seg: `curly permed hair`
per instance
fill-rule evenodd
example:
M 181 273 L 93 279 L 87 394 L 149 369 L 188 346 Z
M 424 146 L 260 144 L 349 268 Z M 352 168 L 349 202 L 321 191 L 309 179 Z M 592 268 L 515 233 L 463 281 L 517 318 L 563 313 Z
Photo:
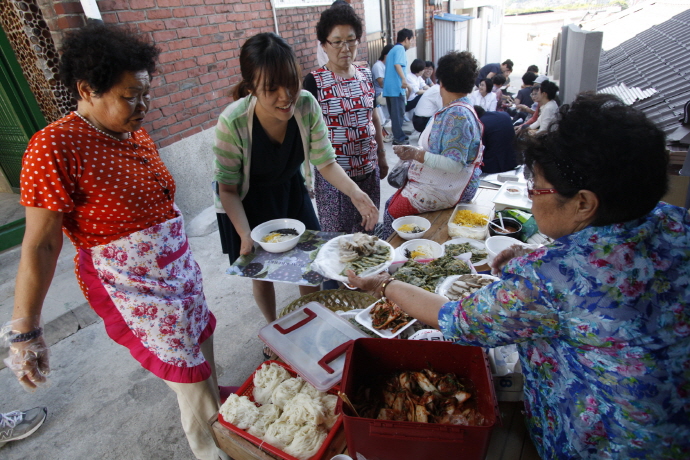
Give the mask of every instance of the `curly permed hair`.
M 357 15 L 352 7 L 348 5 L 343 5 L 337 4 L 323 11 L 319 21 L 316 26 L 316 30 L 317 38 L 321 44 L 325 44 L 327 39 L 334 27 L 341 25 L 348 25 L 353 27 L 357 39 L 361 39 L 363 32 L 363 26 L 361 18 Z
M 474 83 L 478 73 L 478 64 L 472 53 L 465 51 L 461 52 L 455 51 L 451 51 L 438 60 L 436 72 L 436 77 L 446 90 L 452 93 L 471 93 L 474 87 Z
M 519 139 L 520 147 L 524 150 L 526 166 L 533 171 L 536 166 L 543 176 L 558 192 L 562 199 L 573 197 L 580 190 L 588 190 L 596 194 L 600 202 L 597 215 L 592 225 L 600 226 L 623 222 L 642 217 L 651 211 L 666 192 L 668 187 L 667 169 L 669 158 L 666 150 L 664 133 L 641 112 L 626 105 L 614 95 L 587 93 L 581 93 L 571 105 L 562 105 L 557 121 L 551 124 L 548 132 L 540 136 L 524 136 Z
M 75 98 L 80 99 L 77 88 L 77 81 L 86 81 L 96 94 L 100 95 L 111 89 L 120 79 L 123 73 L 127 71 L 137 72 L 144 70 L 152 75 L 156 67 L 156 59 L 161 51 L 153 44 L 149 43 L 131 31 L 122 27 L 97 23 L 92 23 L 74 32 L 68 34 L 62 45 L 59 72 L 60 79 L 71 91 Z

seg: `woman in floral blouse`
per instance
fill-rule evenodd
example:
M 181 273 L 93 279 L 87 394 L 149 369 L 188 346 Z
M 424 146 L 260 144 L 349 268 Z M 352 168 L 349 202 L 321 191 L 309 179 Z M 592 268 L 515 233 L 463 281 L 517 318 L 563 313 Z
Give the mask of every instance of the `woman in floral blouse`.
M 525 413 L 534 443 L 542 459 L 601 458 L 690 458 L 690 306 L 690 217 L 686 210 L 659 201 L 667 189 L 666 167 L 668 162 L 663 133 L 641 114 L 610 95 L 583 94 L 569 107 L 562 108 L 558 121 L 545 135 L 526 140 L 526 163 L 535 175 L 529 190 L 533 201 L 533 213 L 541 231 L 556 241 L 530 252 L 512 247 L 500 254 L 493 263 L 493 271 L 501 270 L 501 279 L 457 303 L 382 275 L 366 278 L 349 277 L 352 284 L 388 297 L 411 315 L 434 327 L 459 344 L 493 347 L 517 343 L 525 376 Z

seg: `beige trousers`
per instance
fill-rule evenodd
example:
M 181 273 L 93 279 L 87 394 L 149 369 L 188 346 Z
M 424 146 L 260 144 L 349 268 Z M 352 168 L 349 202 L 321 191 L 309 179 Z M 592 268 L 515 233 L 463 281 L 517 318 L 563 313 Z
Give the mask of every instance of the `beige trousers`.
M 219 410 L 220 404 L 213 348 L 213 334 L 201 346 L 201 350 L 212 371 L 212 375 L 204 381 L 195 383 L 177 383 L 163 380 L 176 393 L 180 410 L 182 425 L 192 451 L 198 460 L 229 460 L 229 457 L 216 446 L 208 422 Z

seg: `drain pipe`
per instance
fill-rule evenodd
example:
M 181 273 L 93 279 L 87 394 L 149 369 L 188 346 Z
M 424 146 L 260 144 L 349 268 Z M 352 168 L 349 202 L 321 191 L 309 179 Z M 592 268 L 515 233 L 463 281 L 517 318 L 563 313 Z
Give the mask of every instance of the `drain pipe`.
M 279 36 L 280 35 L 279 33 L 277 17 L 275 3 L 274 5 L 274 0 L 270 0 L 271 7 L 273 15 L 275 31 L 275 34 Z M 92 0 L 90 1 L 94 1 L 96 0 Z
M 89 20 L 102 22 L 102 18 L 96 0 L 80 0 L 83 10 L 88 22 Z

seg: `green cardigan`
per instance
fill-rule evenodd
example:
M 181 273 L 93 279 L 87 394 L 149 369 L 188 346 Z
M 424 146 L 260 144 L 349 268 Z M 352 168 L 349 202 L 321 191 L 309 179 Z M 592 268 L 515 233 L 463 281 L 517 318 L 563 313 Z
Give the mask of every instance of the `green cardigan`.
M 221 113 L 215 131 L 216 138 L 213 150 L 216 156 L 214 164 L 214 181 L 228 185 L 238 185 L 241 199 L 245 197 L 249 187 L 249 176 L 251 159 L 253 119 L 257 98 L 250 95 L 232 103 Z M 312 189 L 312 176 L 310 163 L 320 169 L 336 160 L 335 152 L 328 138 L 328 131 L 323 119 L 322 112 L 318 103 L 310 92 L 302 90 L 295 104 L 294 116 L 297 122 L 304 147 L 305 161 L 302 166 L 308 189 Z M 216 212 L 225 212 L 216 193 Z

